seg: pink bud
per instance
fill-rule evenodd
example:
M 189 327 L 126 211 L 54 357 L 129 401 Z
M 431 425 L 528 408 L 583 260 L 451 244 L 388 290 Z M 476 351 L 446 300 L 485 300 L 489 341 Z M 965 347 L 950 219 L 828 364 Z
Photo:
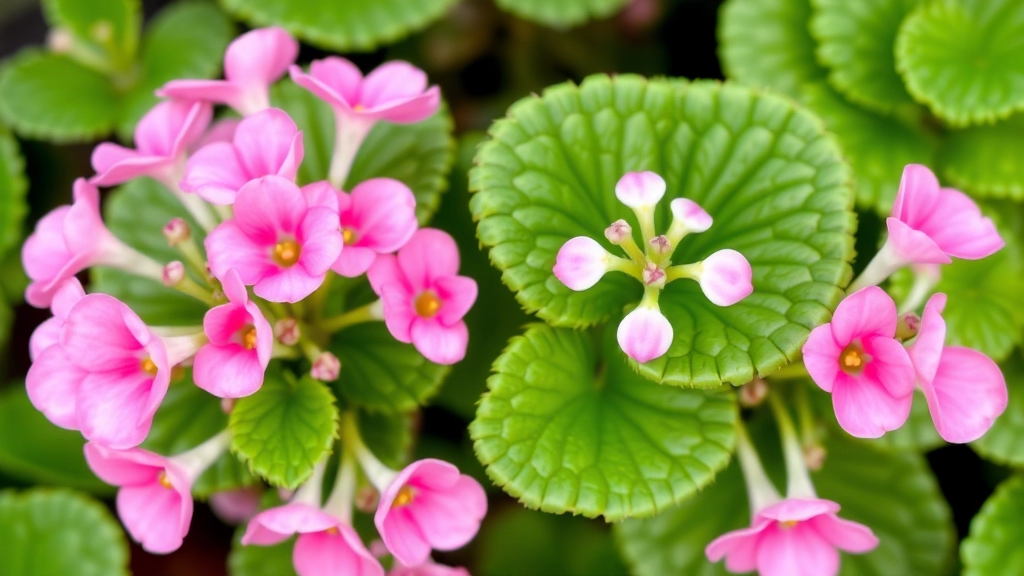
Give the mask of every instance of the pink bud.
M 897 325 L 896 338 L 903 341 L 908 340 L 916 336 L 920 328 L 921 322 L 921 317 L 914 312 L 908 312 L 900 315 Z
M 612 244 L 619 245 L 632 235 L 632 230 L 630 225 L 623 219 L 619 219 L 611 224 L 605 231 L 605 236 Z
M 274 335 L 281 344 L 288 346 L 293 346 L 297 344 L 300 338 L 301 333 L 298 321 L 293 318 L 283 318 L 276 322 L 274 328 Z
M 603 276 L 608 269 L 609 254 L 598 242 L 588 237 L 580 236 L 568 240 L 558 252 L 553 270 L 555 276 L 564 284 L 572 290 L 579 291 L 588 289 L 595 285 Z
M 168 242 L 169 246 L 174 247 L 190 239 L 191 237 L 191 230 L 188 224 L 181 218 L 173 218 L 163 229 L 163 233 Z
M 760 405 L 764 400 L 769 392 L 767 383 L 761 377 L 755 377 L 753 380 L 739 388 L 738 399 L 741 406 L 745 408 L 752 408 Z
M 665 235 L 660 235 L 651 239 L 649 243 L 656 254 L 666 254 L 671 250 L 672 246 L 668 239 Z
M 183 263 L 179 261 L 172 261 L 165 266 L 163 272 L 163 284 L 168 287 L 174 287 L 184 279 L 185 271 Z
M 648 263 L 643 270 L 642 273 L 643 282 L 647 285 L 659 289 L 664 287 L 666 282 L 666 275 L 663 269 L 662 269 L 653 263 Z
M 666 188 L 666 184 L 663 178 L 654 172 L 646 171 L 644 172 L 630 172 L 621 177 L 615 188 L 616 197 L 624 204 L 629 207 L 635 209 L 652 208 L 663 198 Z
M 314 379 L 326 382 L 336 381 L 339 376 L 341 367 L 341 361 L 333 354 L 329 352 L 322 352 L 318 358 L 313 363 L 311 370 L 311 375 Z
M 233 410 L 238 399 L 225 397 L 226 398 L 222 398 L 220 403 L 222 411 L 226 414 L 230 414 Z
M 378 491 L 371 486 L 364 486 L 357 491 L 355 495 L 354 502 L 355 507 L 362 512 L 370 514 L 375 512 L 380 499 L 380 495 Z
M 819 471 L 823 466 L 827 457 L 827 452 L 824 447 L 818 444 L 811 444 L 803 448 L 803 455 L 806 466 L 812 471 Z
M 674 333 L 671 325 L 656 305 L 652 306 L 641 305 L 627 315 L 620 323 L 617 330 L 617 340 L 622 350 L 629 356 L 641 364 L 662 356 L 667 352 L 672 342 Z
M 752 279 L 752 271 L 749 263 L 744 256 L 735 250 L 724 249 L 714 253 L 704 260 L 702 264 L 699 280 L 702 290 L 711 302 L 719 306 L 730 306 L 739 302 L 748 296 L 753 292 Z
M 700 206 L 691 200 L 684 198 L 677 198 L 671 201 L 670 205 L 675 221 L 682 225 L 687 233 L 698 233 L 703 232 L 710 228 L 713 222 L 712 217 Z

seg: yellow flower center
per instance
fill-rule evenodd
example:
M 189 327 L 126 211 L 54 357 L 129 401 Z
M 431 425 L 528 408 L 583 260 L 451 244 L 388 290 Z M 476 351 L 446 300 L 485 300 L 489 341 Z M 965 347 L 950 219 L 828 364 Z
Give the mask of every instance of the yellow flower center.
M 779 527 L 785 530 L 791 529 L 798 524 L 798 520 L 789 520 L 785 521 L 779 521 L 778 523 Z
M 335 526 L 332 526 L 325 531 L 329 535 L 335 536 L 339 534 L 340 533 L 339 529 Z
M 161 471 L 158 476 L 158 481 L 164 488 L 169 489 L 173 489 L 173 486 L 170 481 L 166 472 L 167 471 Z
M 148 356 L 141 361 L 140 366 L 141 370 L 145 373 L 150 376 L 157 376 L 158 368 L 154 361 Z
M 299 260 L 301 249 L 297 241 L 289 239 L 278 242 L 274 247 L 273 252 L 273 256 L 276 263 L 282 266 L 287 267 L 293 266 Z
M 438 313 L 442 305 L 442 303 L 438 296 L 432 291 L 428 290 L 420 294 L 415 301 L 415 309 L 417 314 L 424 318 L 432 318 Z
M 365 108 L 362 104 L 356 104 L 353 108 L 354 113 L 355 112 L 362 112 L 366 109 Z
M 849 374 L 858 374 L 863 370 L 870 357 L 856 344 L 849 344 L 840 355 L 839 360 L 840 368 L 845 372 Z
M 358 236 L 356 232 L 350 228 L 346 227 L 342 228 L 343 242 L 345 246 L 351 245 L 358 240 Z
M 410 504 L 414 500 L 415 492 L 410 486 L 404 485 L 399 491 L 392 503 L 392 507 L 395 508 L 402 507 Z
M 250 326 L 243 332 L 242 339 L 242 343 L 246 349 L 251 350 L 255 348 L 257 344 L 257 334 L 255 326 Z

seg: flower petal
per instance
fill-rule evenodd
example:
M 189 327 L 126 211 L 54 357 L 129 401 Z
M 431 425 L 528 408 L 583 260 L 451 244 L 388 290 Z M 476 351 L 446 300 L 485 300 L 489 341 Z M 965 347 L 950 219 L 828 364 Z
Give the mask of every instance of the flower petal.
M 307 211 L 297 232 L 297 238 L 301 245 L 301 251 L 299 263 L 310 275 L 317 276 L 325 274 L 337 260 L 343 250 L 343 239 L 342 234 L 338 227 L 338 217 L 336 212 L 324 207 L 314 207 Z
M 366 273 L 374 263 L 378 256 L 377 252 L 371 249 L 360 246 L 345 246 L 340 255 L 331 268 L 335 272 L 343 276 L 350 278 L 354 278 L 362 275 Z
M 255 393 L 262 386 L 266 366 L 262 364 L 255 350 L 249 350 L 242 346 L 235 344 L 218 345 L 208 344 L 201 348 L 195 357 L 193 371 L 194 381 L 197 386 L 215 396 L 223 398 L 241 398 Z
M 476 281 L 471 278 L 463 276 L 445 276 L 437 279 L 434 285 L 438 295 L 443 303 L 436 317 L 443 326 L 451 326 L 462 319 L 475 302 L 478 294 L 478 287 Z
M 889 217 L 886 222 L 889 235 L 887 242 L 898 257 L 908 264 L 948 264 L 952 262 L 948 255 L 926 234 L 909 226 L 902 221 Z
M 946 188 L 940 190 L 935 208 L 926 220 L 920 224 L 918 229 L 926 233 L 948 256 L 973 260 L 984 258 L 993 254 L 1006 245 L 991 219 L 984 216 L 976 203 L 969 197 L 960 191 Z
M 930 297 L 924 308 L 918 333 L 912 344 L 907 350 L 915 369 L 918 380 L 924 383 L 930 383 L 934 378 L 938 368 L 944 346 L 946 335 L 946 325 L 942 315 L 948 297 L 942 293 L 936 293 Z
M 156 554 L 165 554 L 175 551 L 181 546 L 190 524 L 193 504 L 191 498 L 184 498 L 175 490 L 166 488 L 158 482 L 121 488 L 117 496 L 117 507 L 119 515 L 127 530 L 134 540 L 138 541 L 146 551 Z
M 234 203 L 239 189 L 249 181 L 250 177 L 238 156 L 233 145 L 225 142 L 215 142 L 199 149 L 186 163 L 184 176 L 179 185 L 184 192 L 194 192 L 206 201 L 219 205 L 229 205 Z
M 338 535 L 325 532 L 305 533 L 300 535 L 293 550 L 293 563 L 298 576 L 384 576 L 384 571 L 378 560 L 369 553 L 353 529 L 347 525 L 337 525 Z
M 863 376 L 884 386 L 888 393 L 894 397 L 910 396 L 915 388 L 916 374 L 908 353 L 901 343 L 891 338 L 879 337 L 864 338 L 864 350 L 871 357 L 863 371 Z
M 432 287 L 435 279 L 440 277 L 457 275 L 459 267 L 459 254 L 457 246 L 451 236 L 440 230 L 432 228 L 424 228 L 417 231 L 403 248 L 398 253 L 398 263 L 409 285 L 418 292 Z
M 688 233 L 698 233 L 706 231 L 711 227 L 713 220 L 711 216 L 697 203 L 687 198 L 677 198 L 671 201 L 670 206 L 674 219 L 680 221 Z
M 204 242 L 211 272 L 216 278 L 223 278 L 230 270 L 234 270 L 245 285 L 253 285 L 269 274 L 277 270 L 277 266 L 271 261 L 270 246 L 258 244 L 242 231 L 233 219 L 220 224 L 208 234 Z
M 456 363 L 462 360 L 465 356 L 468 343 L 468 329 L 465 323 L 460 321 L 448 326 L 443 325 L 435 319 L 416 318 L 411 322 L 410 335 L 413 344 L 420 353 L 429 360 L 437 364 L 447 365 Z
M 293 181 L 303 157 L 303 150 L 301 133 L 289 115 L 280 109 L 270 108 L 244 118 L 235 131 L 233 144 L 246 173 L 252 178 L 270 175 L 276 175 Z
M 644 172 L 630 172 L 621 177 L 615 188 L 615 193 L 618 200 L 627 206 L 634 209 L 651 208 L 657 204 L 663 197 L 666 189 L 666 183 L 661 176 L 653 172 L 646 171 Z
M 564 243 L 557 254 L 553 272 L 557 279 L 573 291 L 582 291 L 593 287 L 604 275 L 608 270 L 611 255 L 594 239 L 584 236 L 579 236 L 570 239 Z
M 389 178 L 374 178 L 361 183 L 353 189 L 350 196 L 351 202 L 350 208 L 341 214 L 341 225 L 356 230 L 359 236 L 353 245 L 370 248 L 379 253 L 388 253 L 397 251 L 408 242 L 417 229 L 418 225 L 415 212 L 416 200 L 410 189 L 402 182 Z
M 823 390 L 827 392 L 832 392 L 834 383 L 838 378 L 840 371 L 839 361 L 843 350 L 834 340 L 830 324 L 824 324 L 813 329 L 802 349 L 804 364 L 812 380 Z
M 41 352 L 30 367 L 26 379 L 26 385 L 28 396 L 33 406 L 45 415 L 52 423 L 63 428 L 74 430 L 79 428 L 77 417 L 77 399 L 80 385 L 87 375 L 85 371 L 77 367 L 70 359 L 62 347 L 58 344 L 50 346 Z
M 310 65 L 310 70 L 309 74 L 304 73 L 298 66 L 291 66 L 288 70 L 293 81 L 326 102 L 333 108 L 349 111 L 358 103 L 359 95 L 363 79 L 362 73 L 356 66 L 346 59 L 334 55 L 323 59 L 313 61 Z
M 876 286 L 869 286 L 849 295 L 838 305 L 831 322 L 833 336 L 837 345 L 844 348 L 856 339 L 877 336 L 894 338 L 898 319 L 895 301 L 883 290 Z
M 268 509 L 256 515 L 249 523 L 241 541 L 243 545 L 256 545 L 267 546 L 279 543 L 296 533 L 313 533 L 327 530 L 340 524 L 338 520 L 314 506 L 301 503 L 292 503 Z
M 810 526 L 802 525 L 787 529 L 772 525 L 762 533 L 757 552 L 757 568 L 760 576 L 835 576 L 839 569 L 839 555 L 835 548 Z
M 305 199 L 300 190 L 294 183 L 282 177 L 270 175 L 250 181 L 239 190 L 234 207 L 234 219 L 239 229 L 259 244 L 271 247 L 285 236 L 296 236 L 307 211 Z
M 828 543 L 839 549 L 851 553 L 864 553 L 872 550 L 878 546 L 879 541 L 870 528 L 862 524 L 840 518 L 834 513 L 820 515 L 808 521 Z
M 881 383 L 870 380 L 863 375 L 856 377 L 842 373 L 836 381 L 832 389 L 833 404 L 837 419 L 841 427 L 851 435 L 862 438 L 880 438 L 885 432 L 897 429 L 903 425 L 909 416 L 913 395 L 909 394 L 898 398 L 891 395 Z
M 154 411 L 152 397 L 159 396 L 161 400 L 166 391 L 166 384 L 159 391 L 153 377 L 139 371 L 135 373 L 104 372 L 88 374 L 81 382 L 76 411 L 79 427 L 86 438 L 114 449 L 125 449 L 137 446 L 144 441 L 150 429 Z
M 258 296 L 272 302 L 280 302 L 295 303 L 305 298 L 317 290 L 324 282 L 327 274 L 315 275 L 310 274 L 301 266 L 297 265 L 286 269 L 276 270 L 266 275 L 254 285 L 254 293 Z
M 641 364 L 665 355 L 671 345 L 673 337 L 673 329 L 671 325 L 657 307 L 652 308 L 640 306 L 627 315 L 620 323 L 617 330 L 617 338 L 620 348 L 629 356 Z
M 242 86 L 268 87 L 282 77 L 298 55 L 298 42 L 282 27 L 267 27 L 252 30 L 237 37 L 227 48 L 224 60 L 224 73 L 227 80 Z
M 984 435 L 991 427 L 995 419 L 1004 412 L 1008 401 L 1005 379 L 1000 369 L 992 359 L 978 351 L 960 347 L 947 347 L 943 352 L 934 380 L 930 383 L 921 382 L 933 421 L 941 437 L 948 442 L 963 443 L 974 441 Z
M 745 257 L 737 251 L 729 249 L 723 249 L 712 254 L 702 262 L 699 282 L 702 290 L 707 298 L 713 303 L 719 306 L 730 306 L 737 303 L 753 293 L 751 266 Z

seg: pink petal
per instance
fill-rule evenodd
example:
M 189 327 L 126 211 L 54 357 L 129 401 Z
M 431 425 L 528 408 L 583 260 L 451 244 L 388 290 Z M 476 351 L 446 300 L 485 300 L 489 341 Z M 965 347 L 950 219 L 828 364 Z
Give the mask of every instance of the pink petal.
M 554 276 L 571 290 L 582 291 L 591 288 L 601 279 L 608 270 L 610 255 L 597 241 L 589 237 L 579 236 L 566 241 L 559 250 L 553 270 Z
M 239 190 L 234 207 L 234 219 L 240 229 L 257 243 L 271 247 L 286 235 L 295 236 L 307 212 L 307 205 L 299 188 L 294 183 L 284 178 L 272 175 L 262 177 L 249 182 Z
M 215 396 L 223 398 L 241 398 L 255 393 L 262 386 L 266 365 L 261 362 L 255 350 L 249 350 L 237 344 L 217 345 L 207 344 L 195 355 L 193 372 L 195 384 Z
M 366 274 L 379 255 L 371 249 L 358 246 L 345 246 L 340 256 L 331 267 L 333 271 L 345 277 L 354 278 Z
M 117 494 L 117 506 L 119 515 L 127 530 L 134 540 L 138 541 L 146 551 L 156 554 L 166 554 L 179 549 L 188 532 L 193 506 L 191 497 L 185 498 L 175 490 L 166 488 L 158 482 L 148 484 L 122 488 Z
M 771 505 L 758 512 L 757 518 L 780 522 L 793 521 L 804 521 L 823 514 L 837 513 L 841 507 L 833 501 L 819 498 L 787 498 L 781 501 Z
M 726 561 L 726 568 L 731 572 L 743 572 L 755 570 L 757 563 L 757 542 L 761 533 L 767 525 L 762 522 L 754 526 L 729 532 L 720 536 L 707 545 L 705 552 L 706 557 L 712 562 L 718 562 L 724 557 Z
M 673 338 L 673 329 L 671 325 L 658 309 L 640 306 L 628 314 L 620 323 L 617 330 L 617 338 L 620 348 L 629 356 L 641 364 L 665 355 L 671 345 Z
M 151 426 L 153 414 L 152 397 L 157 394 L 161 399 L 166 392 L 166 384 L 155 391 L 156 385 L 153 377 L 140 371 L 133 373 L 102 372 L 89 374 L 81 382 L 77 403 L 77 420 L 83 435 L 88 439 L 114 449 L 125 449 L 137 446 L 145 440 Z
M 317 290 L 324 282 L 327 274 L 311 275 L 301 266 L 296 265 L 286 269 L 275 270 L 264 277 L 254 285 L 254 293 L 258 296 L 272 302 L 280 302 L 295 303 L 305 298 Z
M 901 343 L 891 338 L 879 337 L 871 337 L 863 340 L 864 351 L 870 358 L 863 370 L 863 376 L 868 379 L 881 384 L 885 387 L 888 393 L 894 397 L 908 396 L 912 394 L 915 386 L 915 371 L 907 351 Z
M 252 178 L 270 175 L 276 175 L 293 181 L 303 157 L 303 149 L 301 133 L 289 115 L 280 109 L 270 108 L 244 118 L 237 128 L 234 137 L 234 146 L 244 170 Z
M 457 275 L 459 267 L 459 254 L 457 246 L 451 236 L 441 230 L 430 228 L 424 228 L 417 231 L 403 248 L 398 252 L 398 263 L 409 285 L 417 291 L 432 288 L 435 278 Z
M 248 285 L 253 285 L 269 274 L 277 270 L 277 266 L 272 260 L 270 254 L 273 245 L 260 244 L 255 242 L 239 228 L 233 219 L 221 224 L 208 234 L 204 242 L 212 274 L 221 279 L 231 270 L 235 270 L 242 282 Z
M 984 258 L 993 254 L 1005 246 L 1004 242 L 991 219 L 984 217 L 976 203 L 965 194 L 956 189 L 940 189 L 935 208 L 925 222 L 921 223 L 919 229 L 924 232 L 949 256 L 973 260 Z
M 181 189 L 187 192 L 194 192 L 207 201 L 219 205 L 229 205 L 234 203 L 239 189 L 250 181 L 250 176 L 239 158 L 233 145 L 225 142 L 215 142 L 200 149 L 190 157 L 186 164 L 184 176 L 180 184 Z
M 413 344 L 420 353 L 429 360 L 437 364 L 447 365 L 456 363 L 462 360 L 465 356 L 468 343 L 468 330 L 466 324 L 461 321 L 449 326 L 444 326 L 435 319 L 415 318 L 411 324 L 410 335 Z
M 338 217 L 335 211 L 323 207 L 314 207 L 307 211 L 297 233 L 297 238 L 301 246 L 301 252 L 298 264 L 313 276 L 325 275 L 343 252 L 343 239 L 342 234 L 338 227 Z
M 367 247 L 379 253 L 395 252 L 407 243 L 417 229 L 418 225 L 415 212 L 416 202 L 411 190 L 402 182 L 389 178 L 376 178 L 362 182 L 352 190 L 350 208 L 340 214 L 341 226 L 354 229 L 359 236 L 353 245 Z
M 380 296 L 382 296 L 382 290 L 385 285 L 394 285 L 395 289 L 401 288 L 408 298 L 412 299 L 413 289 L 406 279 L 405 275 L 399 265 L 398 260 L 395 256 L 389 255 L 380 255 L 374 262 L 367 272 L 367 276 L 373 290 Z
M 190 142 L 199 138 L 212 119 L 212 108 L 209 104 L 193 101 L 167 100 L 157 104 L 145 115 L 140 120 L 136 127 L 134 137 L 136 148 L 141 155 L 173 158 L 179 155 Z
M 84 452 L 87 462 L 94 474 L 106 483 L 116 486 L 137 486 L 159 482 L 159 474 L 168 467 L 168 459 L 164 457 L 144 449 L 134 448 L 123 450 L 115 450 L 93 442 L 88 442 L 84 447 Z
M 72 307 L 80 301 L 86 294 L 78 278 L 72 277 L 62 283 L 55 293 L 51 307 L 55 319 L 59 319 L 62 324 L 66 319 Z
M 636 209 L 654 206 L 663 198 L 666 188 L 666 184 L 663 178 L 654 172 L 648 171 L 644 172 L 629 172 L 620 178 L 615 188 L 615 193 L 618 200 L 627 206 Z
M 694 233 L 704 232 L 710 228 L 713 222 L 712 217 L 699 205 L 695 202 L 686 198 L 676 198 L 670 202 L 670 208 L 675 219 L 682 222 L 687 232 Z
M 1007 390 L 1004 376 L 998 366 L 987 356 L 975 350 L 959 347 L 947 347 L 943 352 L 934 380 L 930 383 L 922 382 L 921 387 L 925 394 L 933 421 L 941 437 L 948 442 L 963 443 L 974 441 L 984 435 L 991 427 L 995 419 L 1003 413 L 1007 405 Z
M 229 525 L 238 525 L 247 522 L 260 512 L 260 500 L 262 492 L 260 488 L 241 488 L 211 494 L 209 498 L 209 505 L 217 517 Z
M 437 316 L 438 321 L 444 326 L 450 326 L 461 320 L 476 301 L 478 290 L 476 281 L 468 277 L 462 276 L 448 276 L 436 279 L 434 286 L 442 304 Z
M 138 155 L 133 152 L 132 156 L 110 166 L 104 170 L 97 169 L 98 174 L 89 180 L 91 184 L 105 187 L 117 185 L 137 177 L 147 176 L 159 178 L 173 166 L 174 158 L 159 156 Z M 99 149 L 108 146 L 112 147 L 116 145 L 104 143 L 99 146 L 94 153 L 93 165 L 99 164 L 95 158 L 97 153 L 108 154 L 109 150 L 103 151 Z
M 224 65 L 225 77 L 230 81 L 246 87 L 261 87 L 265 89 L 281 78 L 297 57 L 299 48 L 297 41 L 285 30 L 279 27 L 266 27 L 252 30 L 236 38 L 228 47 L 225 54 Z
M 245 306 L 240 304 L 231 303 L 211 308 L 204 317 L 204 331 L 212 344 L 220 346 L 231 343 L 238 343 L 237 337 L 239 332 L 248 324 L 252 324 L 252 318 Z
M 73 191 L 75 199 L 63 222 L 63 232 L 65 243 L 73 255 L 86 258 L 90 266 L 101 256 L 104 249 L 108 248 L 110 244 L 120 244 L 107 229 L 100 214 L 99 193 L 98 189 L 83 178 L 79 178 L 74 182 Z
M 231 143 L 233 140 L 235 131 L 242 120 L 234 117 L 226 117 L 215 122 L 208 128 L 199 141 L 192 145 L 188 150 L 189 154 L 193 153 L 202 147 L 211 144 L 220 142 Z
M 352 527 L 341 524 L 337 526 L 338 534 L 331 534 L 327 532 L 305 533 L 299 536 L 293 551 L 293 563 L 298 576 L 335 576 L 339 575 L 354 576 L 384 576 L 384 571 L 381 565 L 366 549 Z
M 825 540 L 835 547 L 846 552 L 858 554 L 870 551 L 877 547 L 879 541 L 870 528 L 864 525 L 837 517 L 834 513 L 821 515 L 808 521 Z
M 37 282 L 49 282 L 57 276 L 72 259 L 73 255 L 67 246 L 63 234 L 63 226 L 71 206 L 60 206 L 42 217 L 37 223 L 34 231 L 26 240 L 22 249 L 22 262 L 28 277 Z M 55 291 L 56 285 L 47 295 L 46 302 L 36 307 L 48 307 Z
M 937 203 L 939 192 L 939 183 L 932 171 L 925 166 L 917 164 L 910 164 L 905 167 L 894 204 L 892 213 L 892 217 L 901 221 L 916 229 L 929 215 Z
M 723 249 L 712 254 L 701 263 L 700 286 L 706 297 L 713 303 L 719 306 L 730 306 L 739 302 L 748 296 L 753 292 L 752 279 L 752 271 L 749 263 L 745 257 L 737 251 L 729 249 Z
M 30 360 L 34 361 L 40 356 L 43 351 L 52 346 L 59 343 L 60 335 L 63 323 L 55 317 L 51 317 L 39 325 L 30 336 L 29 345 Z
M 894 338 L 898 318 L 896 306 L 891 297 L 883 290 L 875 285 L 860 290 L 848 296 L 838 305 L 831 322 L 833 336 L 837 345 L 844 348 L 856 339 L 877 336 Z
M 833 404 L 837 419 L 841 427 L 851 435 L 862 438 L 876 438 L 882 436 L 885 432 L 897 429 L 903 425 L 909 416 L 913 395 L 909 394 L 902 397 L 893 397 L 881 383 L 870 380 L 864 375 L 856 377 L 842 373 L 833 386 Z
M 937 371 L 944 346 L 946 334 L 946 325 L 941 314 L 945 307 L 947 299 L 946 295 L 942 293 L 936 293 L 930 297 L 924 308 L 918 333 L 913 343 L 907 350 L 914 366 L 918 379 L 922 382 L 931 382 L 934 378 Z
M 122 318 L 125 311 L 131 313 L 127 306 L 113 297 L 105 294 L 91 294 L 84 297 L 69 311 L 62 334 L 61 343 L 70 358 L 82 368 L 91 371 L 124 370 L 138 370 L 142 355 L 143 345 Z
M 301 503 L 292 503 L 268 509 L 256 515 L 249 523 L 241 541 L 243 545 L 257 545 L 266 546 L 278 544 L 294 534 L 299 533 L 310 533 L 321 532 L 340 525 L 340 521 L 314 506 Z
M 379 293 L 382 301 L 385 323 L 389 331 L 396 340 L 406 343 L 412 343 L 411 331 L 413 322 L 419 318 L 414 309 L 411 295 L 407 293 L 399 283 L 389 283 L 384 285 Z
M 824 324 L 813 329 L 803 347 L 803 358 L 805 366 L 812 380 L 823 390 L 827 392 L 832 392 L 834 383 L 839 376 L 840 370 L 839 362 L 843 349 L 837 345 L 833 337 L 830 324 Z
M 362 84 L 359 102 L 369 109 L 420 95 L 426 89 L 428 81 L 425 72 L 407 62 L 401 61 L 389 61 L 381 65 L 368 74 Z
M 948 255 L 925 233 L 912 228 L 903 222 L 891 217 L 886 220 L 889 235 L 887 242 L 898 257 L 908 264 L 948 264 L 952 262 Z
M 73 363 L 60 345 L 51 345 L 41 352 L 29 369 L 26 379 L 26 385 L 28 396 L 33 406 L 45 415 L 51 422 L 63 428 L 76 430 L 80 427 L 77 418 L 77 400 L 80 384 L 88 374 Z
M 160 97 L 186 101 L 203 101 L 212 103 L 225 104 L 237 109 L 241 108 L 245 100 L 245 94 L 242 87 L 229 81 L 219 80 L 204 80 L 181 79 L 169 81 L 156 91 L 156 95 Z
M 249 298 L 245 286 L 237 272 L 229 269 L 221 280 L 223 291 L 230 303 L 244 306 L 249 303 Z
M 757 556 L 757 568 L 760 576 L 835 576 L 839 569 L 839 553 L 821 535 L 810 526 L 800 525 L 787 529 L 775 525 L 765 530 L 759 542 Z
M 414 96 L 399 100 L 395 100 L 373 106 L 358 115 L 376 120 L 383 120 L 394 123 L 401 124 L 416 123 L 424 120 L 435 114 L 440 105 L 440 89 L 436 86 L 432 86 L 420 95 Z
M 466 475 L 461 475 L 454 485 L 442 491 L 424 490 L 417 494 L 418 501 L 410 506 L 410 512 L 433 549 L 443 551 L 454 550 L 463 546 L 476 536 L 487 509 L 487 500 L 485 492 L 477 481 Z
M 301 190 L 306 200 L 308 207 L 323 207 L 328 208 L 337 213 L 339 212 L 339 197 L 345 195 L 336 189 L 327 181 L 314 182 L 302 187 Z

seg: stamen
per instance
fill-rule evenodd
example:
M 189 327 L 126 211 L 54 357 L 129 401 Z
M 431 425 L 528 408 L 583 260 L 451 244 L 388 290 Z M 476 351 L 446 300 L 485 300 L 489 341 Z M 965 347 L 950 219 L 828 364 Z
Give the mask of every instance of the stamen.
M 158 368 L 154 361 L 148 356 L 141 360 L 140 366 L 141 370 L 145 373 L 150 376 L 157 376 Z
M 251 350 L 255 348 L 257 344 L 257 332 L 255 326 L 248 326 L 244 331 L 242 335 L 242 344 L 246 349 Z
M 280 241 L 274 246 L 273 255 L 275 262 L 280 265 L 286 267 L 292 266 L 298 262 L 301 252 L 301 248 L 297 241 L 289 239 Z
M 326 532 L 328 535 L 335 536 L 339 534 L 340 533 L 339 529 L 335 526 L 334 526 L 327 528 Z
M 401 487 L 392 504 L 392 508 L 402 507 L 410 504 L 414 500 L 415 494 L 414 489 L 407 485 Z
M 353 244 L 358 240 L 358 236 L 355 230 L 347 227 L 342 228 L 343 241 L 344 245 L 348 246 Z
M 799 522 L 796 520 L 788 520 L 786 521 L 779 521 L 778 523 L 779 527 L 785 530 L 791 529 L 796 526 Z
M 432 290 L 428 290 L 421 293 L 416 299 L 414 307 L 418 315 L 424 318 L 432 318 L 438 313 L 442 305 L 440 298 Z
M 361 112 L 365 111 L 365 107 L 361 104 L 355 104 L 357 105 L 353 106 L 353 111 L 356 112 Z
M 856 344 L 851 344 L 844 349 L 839 358 L 840 369 L 849 374 L 858 374 L 862 371 L 871 358 Z
M 170 481 L 166 472 L 167 471 L 161 471 L 158 476 L 158 481 L 164 488 L 169 489 L 173 489 L 173 486 Z

